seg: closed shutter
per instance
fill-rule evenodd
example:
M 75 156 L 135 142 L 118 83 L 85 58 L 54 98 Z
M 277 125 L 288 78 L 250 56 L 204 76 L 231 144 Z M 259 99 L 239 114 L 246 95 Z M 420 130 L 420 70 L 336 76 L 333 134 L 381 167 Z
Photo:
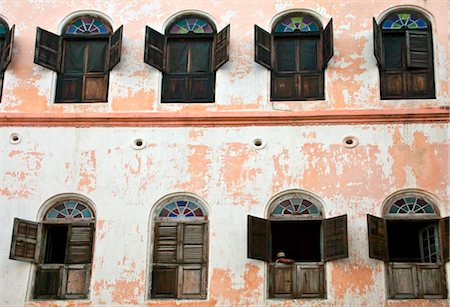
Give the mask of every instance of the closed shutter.
M 188 92 L 190 81 L 189 83 L 189 78 L 187 74 L 171 74 L 165 73 L 167 74 L 163 74 L 162 97 L 162 102 L 186 102 L 188 99 Z
M 410 263 L 389 263 L 388 268 L 389 294 L 389 298 L 402 299 L 406 299 L 417 298 L 419 293 L 417 277 L 416 266 Z
M 272 39 L 271 34 L 267 32 L 261 28 L 256 25 L 255 26 L 255 61 L 270 70 L 272 69 Z
M 36 263 L 39 261 L 39 255 L 41 242 L 42 230 L 42 225 L 43 224 L 15 218 L 14 222 L 10 254 L 9 258 L 12 259 Z
M 56 93 L 55 102 L 81 102 L 82 98 L 83 78 L 81 74 L 76 75 L 64 74 L 66 75 L 60 74 L 58 76 Z
M 271 258 L 271 232 L 270 221 L 252 216 L 248 215 L 248 220 L 247 245 L 248 243 L 247 252 L 248 258 L 252 258 L 269 262 Z
M 40 299 L 51 298 L 56 298 L 61 296 L 61 283 L 63 272 L 63 266 L 51 265 L 43 265 L 38 267 L 36 274 L 34 289 L 34 298 Z
M 206 261 L 205 256 L 205 242 L 206 238 L 205 235 L 206 231 L 205 230 L 206 224 L 183 224 L 183 235 L 182 248 L 181 253 L 182 263 L 203 263 Z
M 332 17 L 328 24 L 324 30 L 322 34 L 322 41 L 323 55 L 323 59 L 322 61 L 323 65 L 322 69 L 324 69 L 327 65 L 327 64 L 332 57 L 334 53 L 333 42 L 333 20 Z
M 440 220 L 440 232 L 441 244 L 442 256 L 442 260 L 444 263 L 449 261 L 450 245 L 450 217 L 446 217 Z
M 151 296 L 154 298 L 162 297 L 165 298 L 176 298 L 178 290 L 178 267 L 160 266 L 154 266 L 152 270 L 152 277 Z
M 64 298 L 69 299 L 74 299 L 87 298 L 89 290 L 90 274 L 91 268 L 91 264 L 83 264 L 81 265 L 66 265 L 64 270 L 63 279 L 63 294 Z
M 120 27 L 120 28 L 116 30 L 112 36 L 110 36 L 109 47 L 109 70 L 112 70 L 114 66 L 118 64 L 120 61 L 121 56 L 122 42 L 123 26 Z
M 179 267 L 179 276 L 178 289 L 179 293 L 178 298 L 185 299 L 206 298 L 206 266 L 201 264 L 190 264 L 188 265 L 183 265 Z
M 301 263 L 295 265 L 296 274 L 295 272 L 296 282 L 293 289 L 295 298 L 325 298 L 324 277 L 324 268 L 323 264 L 315 263 Z
M 418 297 L 428 299 L 441 299 L 447 297 L 447 291 L 445 277 L 445 270 L 443 265 L 439 264 L 424 264 L 416 264 L 416 268 L 418 277 L 417 279 L 419 284 L 419 293 Z
M 321 71 L 316 73 L 304 73 L 298 74 L 299 84 L 300 89 L 298 98 L 294 97 L 296 99 L 306 100 L 311 99 L 324 99 L 324 73 L 325 72 Z
M 221 31 L 215 35 L 214 44 L 214 71 L 218 70 L 219 68 L 229 60 L 229 52 L 230 30 L 230 25 L 226 27 Z
M 178 258 L 177 256 L 178 242 L 179 244 L 178 235 L 178 223 L 156 223 L 155 236 L 154 261 L 156 263 L 176 263 Z
M 367 214 L 368 235 L 369 245 L 369 257 L 372 258 L 381 260 L 388 261 L 387 236 L 385 220 L 381 218 Z
M 390 71 L 380 71 L 381 86 L 381 99 L 396 99 L 404 97 L 408 94 L 406 90 L 407 86 L 406 74 L 402 72 Z
M 406 34 L 407 63 L 408 68 L 427 68 L 432 65 L 432 61 L 431 38 L 429 32 L 415 31 L 407 31 Z
M 348 245 L 347 222 L 347 215 L 344 215 L 332 218 L 323 220 L 324 242 L 324 260 L 326 261 L 344 258 L 348 258 Z
M 67 246 L 66 263 L 72 264 L 91 263 L 94 228 L 94 224 L 86 225 L 80 225 L 72 224 L 69 229 L 68 235 Z
M 295 281 L 295 266 L 292 265 L 280 264 L 275 263 L 270 265 L 269 296 L 271 298 L 293 298 L 293 285 Z
M 146 29 L 145 47 L 144 54 L 144 62 L 150 65 L 163 72 L 165 71 L 165 64 L 166 42 L 166 37 L 155 30 L 147 26 Z
M 384 58 L 382 40 L 382 33 L 380 27 L 377 23 L 374 17 L 373 20 L 373 32 L 374 50 L 374 54 L 377 61 L 378 67 L 383 68 L 384 66 Z
M 186 98 L 185 101 L 190 102 L 214 102 L 215 84 L 215 74 L 211 73 L 201 74 L 197 73 L 195 74 L 190 74 L 189 81 L 189 97 Z
M 61 59 L 62 51 L 61 53 L 62 45 L 62 41 L 61 37 L 57 35 L 37 27 L 35 51 L 34 63 L 45 67 L 57 72 L 59 72 L 61 67 Z
M 0 71 L 4 71 L 10 62 L 11 60 L 13 48 L 14 38 L 15 29 L 15 25 L 13 25 L 10 30 L 6 33 L 5 41 L 3 47 L 1 51 L 0 64 Z
M 298 86 L 300 75 L 293 73 L 278 73 L 273 71 L 271 79 L 271 100 L 297 100 L 299 95 L 298 94 Z M 305 89 L 305 92 L 308 92 L 311 88 L 307 85 L 308 89 Z M 313 80 L 309 80 L 313 82 Z

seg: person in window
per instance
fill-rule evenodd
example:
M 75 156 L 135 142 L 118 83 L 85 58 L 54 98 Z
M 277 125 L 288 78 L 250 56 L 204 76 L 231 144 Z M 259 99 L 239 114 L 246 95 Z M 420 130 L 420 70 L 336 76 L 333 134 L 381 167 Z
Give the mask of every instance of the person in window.
M 292 264 L 296 261 L 295 260 L 288 258 L 286 258 L 285 252 L 281 251 L 277 253 L 277 258 L 276 262 L 279 263 L 288 264 Z

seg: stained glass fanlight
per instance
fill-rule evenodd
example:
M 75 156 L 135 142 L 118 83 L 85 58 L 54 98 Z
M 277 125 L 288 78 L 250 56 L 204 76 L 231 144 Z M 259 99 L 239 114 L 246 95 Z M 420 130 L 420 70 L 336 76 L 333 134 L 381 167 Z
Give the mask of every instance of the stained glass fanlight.
M 66 218 L 79 219 L 89 219 L 94 218 L 93 212 L 91 210 L 88 206 L 81 202 L 76 200 L 69 200 L 57 204 L 48 211 L 46 215 L 46 219 L 50 220 L 55 219 L 62 219 Z
M 389 214 L 436 214 L 435 210 L 432 205 L 422 198 L 418 197 L 408 196 L 409 197 L 404 197 L 397 200 L 392 205 L 389 210 Z
M 320 27 L 315 20 L 308 16 L 302 15 L 298 16 L 293 16 L 286 18 L 279 22 L 275 28 L 275 33 L 288 33 L 297 31 L 304 32 L 314 32 L 319 31 Z
M 0 18 L 0 36 L 5 35 L 6 35 L 7 32 L 9 28 L 6 23 L 2 20 Z
M 382 29 L 388 29 L 393 30 L 405 28 L 410 29 L 427 29 L 427 23 L 424 18 L 420 15 L 411 11 L 410 13 L 395 13 L 388 16 L 383 22 Z
M 201 34 L 209 34 L 214 32 L 212 26 L 206 21 L 202 19 L 193 17 L 191 18 L 186 18 L 178 20 L 170 29 L 169 34 L 186 34 L 190 33 Z
M 182 219 L 186 219 L 205 218 L 206 215 L 204 210 L 196 201 L 185 199 L 181 199 L 183 200 L 178 200 L 172 201 L 165 205 L 160 211 L 158 215 L 159 218 Z
M 272 212 L 272 216 L 278 217 L 285 216 L 321 216 L 321 213 L 318 207 L 309 200 L 305 199 L 301 197 L 293 197 L 282 201 L 277 205 L 275 207 Z
M 96 17 L 92 16 L 83 16 L 77 18 L 69 24 L 66 28 L 65 34 L 110 34 L 110 28 L 100 19 Z

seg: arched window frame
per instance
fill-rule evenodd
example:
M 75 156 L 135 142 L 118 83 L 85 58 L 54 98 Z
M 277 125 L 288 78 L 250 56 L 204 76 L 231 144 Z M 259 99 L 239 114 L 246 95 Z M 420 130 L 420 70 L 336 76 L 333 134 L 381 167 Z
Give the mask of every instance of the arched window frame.
M 7 23 L 4 19 L 0 18 L 0 29 L 1 27 L 0 34 L 0 99 L 2 95 L 4 73 L 11 60 L 14 41 L 15 24 L 10 29 Z

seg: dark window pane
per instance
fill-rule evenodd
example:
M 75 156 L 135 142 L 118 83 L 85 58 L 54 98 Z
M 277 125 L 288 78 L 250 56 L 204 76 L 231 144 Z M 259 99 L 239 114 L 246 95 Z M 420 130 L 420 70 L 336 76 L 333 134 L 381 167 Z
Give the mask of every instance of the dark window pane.
M 170 41 L 169 46 L 169 72 L 174 73 L 183 73 L 187 72 L 188 47 L 188 45 L 184 39 L 179 41 Z
M 45 263 L 65 263 L 65 255 L 67 240 L 67 235 L 68 229 L 67 225 L 47 225 L 47 233 L 45 253 Z
M 64 68 L 64 73 L 72 73 L 83 72 L 84 56 L 84 47 L 85 43 L 81 41 L 66 41 L 65 44 Z
M 210 72 L 211 45 L 211 41 L 199 41 L 201 42 L 191 41 L 190 44 L 190 72 Z
M 404 39 L 403 35 L 386 35 L 383 40 L 384 46 L 385 64 L 386 68 L 402 68 L 403 66 L 402 47 Z
M 298 52 L 296 46 L 296 41 L 293 39 L 276 39 L 276 51 L 277 71 L 296 71 L 296 56 Z
M 87 72 L 104 72 L 105 70 L 106 51 L 107 47 L 107 41 L 89 41 L 88 44 L 88 55 Z
M 315 39 L 302 39 L 300 42 L 300 70 L 303 71 L 313 71 L 317 70 L 317 40 Z

